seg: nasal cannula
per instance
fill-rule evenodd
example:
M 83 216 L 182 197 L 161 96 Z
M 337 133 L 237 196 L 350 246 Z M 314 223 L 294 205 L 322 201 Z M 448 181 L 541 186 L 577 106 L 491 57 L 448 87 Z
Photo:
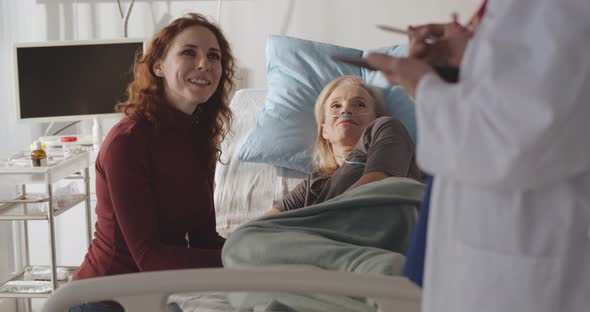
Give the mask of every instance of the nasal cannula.
M 342 114 L 332 114 L 332 117 L 336 117 L 347 118 L 352 118 L 353 116 L 353 114 L 351 113 L 344 113 Z M 354 116 L 360 116 L 367 115 L 370 113 L 355 113 Z

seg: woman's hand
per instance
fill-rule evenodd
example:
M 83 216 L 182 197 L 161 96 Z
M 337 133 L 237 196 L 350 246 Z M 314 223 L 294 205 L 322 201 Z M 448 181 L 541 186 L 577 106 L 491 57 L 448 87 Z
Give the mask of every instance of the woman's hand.
M 472 36 L 472 32 L 456 22 L 445 24 L 429 24 L 409 28 L 409 57 L 423 60 L 430 64 L 450 65 L 458 67 L 461 63 L 464 52 L 467 45 Z
M 277 214 L 282 212 L 282 211 L 274 207 L 272 209 L 263 214 L 260 218 L 261 218 Z
M 399 84 L 405 89 L 407 93 L 414 97 L 417 85 L 420 80 L 426 73 L 434 71 L 431 65 L 422 60 L 414 58 L 403 58 L 393 57 L 385 54 L 373 53 L 368 55 L 367 59 L 368 63 L 381 71 L 391 85 Z
M 386 178 L 391 177 L 390 176 L 382 172 L 372 172 L 370 173 L 364 174 L 359 180 L 349 187 L 345 192 L 349 191 L 363 185 L 374 182 L 382 180 Z

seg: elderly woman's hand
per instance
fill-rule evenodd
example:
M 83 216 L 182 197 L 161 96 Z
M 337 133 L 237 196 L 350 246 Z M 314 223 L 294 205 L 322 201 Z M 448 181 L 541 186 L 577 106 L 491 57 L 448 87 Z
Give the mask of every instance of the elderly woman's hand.
M 426 73 L 435 71 L 427 62 L 413 58 L 403 58 L 393 57 L 385 54 L 373 53 L 368 55 L 367 61 L 373 66 L 381 71 L 389 82 L 391 84 L 399 84 L 405 89 L 407 93 L 414 97 L 417 85 L 420 80 Z

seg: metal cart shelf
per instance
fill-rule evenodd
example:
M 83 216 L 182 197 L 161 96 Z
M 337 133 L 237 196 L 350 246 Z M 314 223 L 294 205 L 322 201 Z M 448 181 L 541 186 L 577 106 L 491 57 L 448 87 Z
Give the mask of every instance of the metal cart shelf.
M 51 161 L 45 167 L 32 167 L 24 158 L 0 163 L 0 180 L 3 185 L 14 185 L 20 188 L 20 195 L 15 198 L 0 199 L 0 220 L 23 221 L 24 227 L 24 244 L 25 266 L 8 280 L 1 283 L 0 288 L 7 285 L 40 286 L 45 287 L 45 282 L 49 287 L 47 291 L 37 293 L 29 291 L 0 291 L 0 297 L 33 298 L 46 298 L 61 285 L 67 282 L 68 278 L 64 281 L 58 281 L 58 268 L 56 261 L 55 218 L 78 204 L 85 203 L 86 215 L 87 243 L 90 244 L 92 237 L 89 174 L 90 156 L 88 151 L 70 158 Z M 49 264 L 50 278 L 44 281 L 33 280 L 24 273 L 31 269 L 29 255 L 28 220 L 43 220 L 48 221 L 50 258 Z M 83 193 L 61 196 L 58 200 L 54 195 L 54 184 L 64 179 L 83 179 L 84 189 Z M 45 193 L 27 193 L 27 184 L 43 184 L 45 189 Z M 59 267 L 63 271 L 73 272 L 76 267 Z

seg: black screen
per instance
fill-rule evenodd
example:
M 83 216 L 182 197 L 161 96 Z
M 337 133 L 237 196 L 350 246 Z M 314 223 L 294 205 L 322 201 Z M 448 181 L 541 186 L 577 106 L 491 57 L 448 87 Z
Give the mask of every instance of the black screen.
M 105 114 L 114 113 L 114 107 L 117 102 L 124 98 L 126 88 L 133 77 L 132 71 L 136 53 L 142 51 L 142 43 L 119 43 L 63 46 L 33 47 L 17 47 L 17 54 L 19 95 L 20 99 L 20 118 L 36 118 L 65 116 Z

